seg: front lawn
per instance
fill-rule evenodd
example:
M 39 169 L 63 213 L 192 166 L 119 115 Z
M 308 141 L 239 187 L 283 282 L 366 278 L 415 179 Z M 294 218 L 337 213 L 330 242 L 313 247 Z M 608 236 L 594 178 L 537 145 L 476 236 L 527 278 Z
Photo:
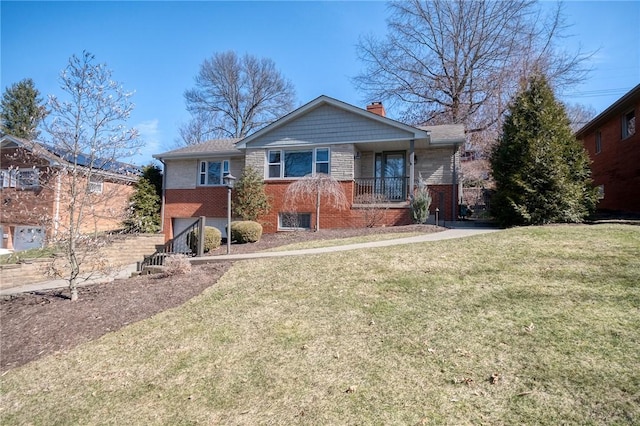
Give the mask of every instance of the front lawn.
M 185 304 L 65 352 L 42 359 L 10 371 L 1 378 L 0 424 L 311 424 L 638 424 L 640 413 L 640 227 L 613 225 L 520 228 L 464 239 L 300 257 L 254 260 L 236 263 L 217 284 Z

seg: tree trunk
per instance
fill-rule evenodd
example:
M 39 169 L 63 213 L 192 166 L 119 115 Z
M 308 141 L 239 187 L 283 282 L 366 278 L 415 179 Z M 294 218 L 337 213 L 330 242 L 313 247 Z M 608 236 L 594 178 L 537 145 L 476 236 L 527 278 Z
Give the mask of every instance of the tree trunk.
M 75 243 L 73 242 L 69 245 L 70 249 L 69 256 L 70 266 L 69 287 L 71 295 L 71 301 L 74 302 L 78 300 L 77 277 L 79 273 L 79 266 L 76 255 L 75 250 Z

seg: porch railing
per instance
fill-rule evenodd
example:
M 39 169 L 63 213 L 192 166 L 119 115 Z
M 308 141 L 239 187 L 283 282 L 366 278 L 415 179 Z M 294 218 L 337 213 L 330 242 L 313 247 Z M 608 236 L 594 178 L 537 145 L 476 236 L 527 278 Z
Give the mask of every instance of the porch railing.
M 138 272 L 143 271 L 145 267 L 152 266 L 162 266 L 166 257 L 171 254 L 183 254 L 189 256 L 196 256 L 198 252 L 194 252 L 190 246 L 189 235 L 192 231 L 198 236 L 200 232 L 200 225 L 201 219 L 197 219 L 196 221 L 159 248 L 151 255 L 145 256 L 143 262 L 138 262 L 137 267 Z
M 365 200 L 378 199 L 382 199 L 388 202 L 403 202 L 407 200 L 409 177 L 389 177 L 387 178 L 358 178 L 354 179 L 355 183 L 354 188 L 354 203 Z

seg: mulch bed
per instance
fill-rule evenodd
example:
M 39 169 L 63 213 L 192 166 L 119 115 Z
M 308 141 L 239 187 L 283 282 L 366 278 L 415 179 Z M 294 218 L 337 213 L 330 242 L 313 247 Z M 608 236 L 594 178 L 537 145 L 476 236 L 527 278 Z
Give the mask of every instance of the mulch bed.
M 50 354 L 70 349 L 77 345 L 94 339 L 132 323 L 152 316 L 167 309 L 179 306 L 215 283 L 231 267 L 231 262 L 221 262 L 194 267 L 189 275 L 166 277 L 155 275 L 140 276 L 108 283 L 79 287 L 79 301 L 71 303 L 68 288 L 4 296 L 0 300 L 0 373 Z M 411 225 L 397 227 L 332 230 L 322 230 L 318 232 L 292 232 L 264 235 L 260 241 L 254 244 L 232 245 L 232 253 L 251 253 L 292 243 L 323 239 L 332 239 L 393 232 L 436 232 L 443 228 L 427 225 Z M 226 253 L 226 248 L 222 247 L 210 255 Z

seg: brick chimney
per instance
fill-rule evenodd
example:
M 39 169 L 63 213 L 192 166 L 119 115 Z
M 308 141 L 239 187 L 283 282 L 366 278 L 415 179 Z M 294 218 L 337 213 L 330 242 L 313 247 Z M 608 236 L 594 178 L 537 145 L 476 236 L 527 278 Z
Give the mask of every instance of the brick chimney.
M 386 113 L 383 105 L 382 102 L 372 102 L 371 104 L 366 107 L 367 111 L 371 112 L 380 116 L 385 117 Z

